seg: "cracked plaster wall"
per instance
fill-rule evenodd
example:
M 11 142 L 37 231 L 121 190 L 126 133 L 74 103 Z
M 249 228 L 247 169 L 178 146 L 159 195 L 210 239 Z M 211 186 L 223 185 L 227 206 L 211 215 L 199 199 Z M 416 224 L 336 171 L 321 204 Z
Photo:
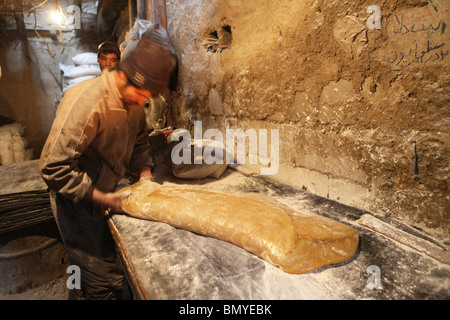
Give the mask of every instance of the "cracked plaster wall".
M 447 240 L 449 230 L 448 167 L 449 145 L 449 73 L 450 51 L 449 31 L 450 2 L 442 0 L 354 1 L 349 2 L 313 0 L 279 1 L 263 1 L 205 0 L 181 1 L 167 0 L 168 29 L 179 57 L 179 86 L 172 96 L 175 126 L 193 130 L 194 120 L 202 120 L 203 129 L 216 128 L 223 131 L 227 128 L 279 129 L 280 141 L 279 150 L 280 168 L 275 178 L 320 195 L 357 207 L 400 219 L 425 230 L 431 230 Z M 381 29 L 368 29 L 367 22 L 373 13 L 366 13 L 369 5 L 378 5 L 381 11 Z M 229 46 L 215 51 L 207 50 L 204 40 L 212 37 Z M 227 35 L 228 39 L 220 38 L 225 29 Z

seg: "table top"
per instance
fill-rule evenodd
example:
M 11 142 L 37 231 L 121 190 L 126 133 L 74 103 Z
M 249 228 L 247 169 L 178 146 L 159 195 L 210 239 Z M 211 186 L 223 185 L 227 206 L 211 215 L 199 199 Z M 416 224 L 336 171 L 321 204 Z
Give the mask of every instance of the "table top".
M 174 178 L 165 170 L 156 170 L 154 174 L 158 183 L 192 185 L 210 190 L 234 192 L 256 192 L 268 195 L 297 211 L 323 215 L 351 226 L 357 230 L 360 238 L 359 248 L 352 258 L 342 263 L 323 267 L 305 274 L 288 274 L 245 250 L 227 242 L 175 228 L 164 223 L 133 218 L 123 214 L 111 214 L 109 222 L 128 275 L 128 280 L 137 299 L 171 299 L 214 300 L 247 299 L 255 300 L 310 299 L 448 299 L 450 295 L 450 270 L 449 265 L 385 236 L 358 223 L 360 218 L 371 213 L 322 198 L 265 177 L 246 176 L 230 170 L 220 179 L 183 180 Z

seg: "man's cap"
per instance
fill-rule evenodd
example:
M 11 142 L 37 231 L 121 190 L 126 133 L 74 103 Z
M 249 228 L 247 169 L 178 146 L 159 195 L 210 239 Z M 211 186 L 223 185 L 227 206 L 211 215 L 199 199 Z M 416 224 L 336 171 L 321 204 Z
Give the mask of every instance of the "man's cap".
M 136 47 L 119 63 L 118 68 L 119 70 L 123 71 L 128 78 L 134 85 L 148 90 L 156 95 L 160 93 L 169 86 L 172 74 L 176 68 L 177 61 L 175 56 L 170 52 L 164 49 L 164 47 L 159 44 L 144 38 L 141 38 L 136 45 Z

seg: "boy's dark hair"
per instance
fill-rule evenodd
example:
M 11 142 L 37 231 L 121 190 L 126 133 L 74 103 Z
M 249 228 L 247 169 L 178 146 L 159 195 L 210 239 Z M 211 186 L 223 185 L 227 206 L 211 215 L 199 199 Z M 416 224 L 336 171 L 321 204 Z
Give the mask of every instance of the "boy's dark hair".
M 103 53 L 105 54 L 114 53 L 117 57 L 119 61 L 120 59 L 120 51 L 117 45 L 118 44 L 112 43 L 114 42 L 105 41 L 98 46 L 98 58 L 101 56 L 99 55 Z

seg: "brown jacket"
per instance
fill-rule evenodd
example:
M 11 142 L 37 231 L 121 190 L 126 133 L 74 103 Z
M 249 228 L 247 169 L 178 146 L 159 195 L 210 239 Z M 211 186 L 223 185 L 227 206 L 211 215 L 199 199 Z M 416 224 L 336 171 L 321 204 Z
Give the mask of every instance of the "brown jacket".
M 99 77 L 85 81 L 67 91 L 58 108 L 55 119 L 46 142 L 41 153 L 40 168 L 43 179 L 51 189 L 76 202 L 84 198 L 91 185 L 104 192 L 110 192 L 114 190 L 118 182 L 124 175 L 127 169 L 136 172 L 140 167 L 151 164 L 149 153 L 147 129 L 144 107 L 136 105 L 124 105 L 121 98 L 115 82 L 114 70 L 105 70 Z

